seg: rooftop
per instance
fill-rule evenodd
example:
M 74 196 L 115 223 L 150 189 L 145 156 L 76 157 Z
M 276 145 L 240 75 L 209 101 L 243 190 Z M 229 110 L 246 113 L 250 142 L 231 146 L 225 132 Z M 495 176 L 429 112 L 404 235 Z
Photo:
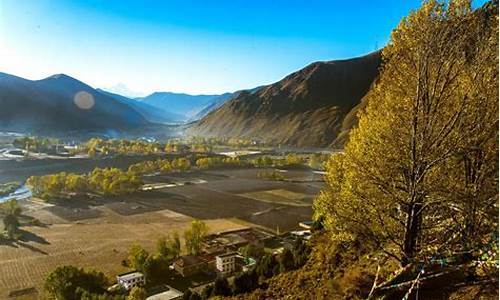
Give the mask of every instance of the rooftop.
M 117 277 L 120 279 L 126 280 L 127 281 L 131 279 L 143 277 L 145 276 L 140 272 L 134 271 L 132 272 L 131 272 L 120 274 Z
M 226 253 L 218 255 L 217 256 L 217 257 L 222 258 L 234 256 L 238 255 L 237 252 L 228 252 L 230 253 Z
M 204 261 L 201 257 L 189 255 L 185 256 L 183 256 L 179 258 L 175 261 L 175 264 L 177 264 L 180 266 L 184 267 L 197 264 L 204 263 Z
M 167 300 L 176 299 L 180 298 L 183 294 L 183 293 L 169 286 L 166 286 L 166 287 L 162 289 L 162 291 L 150 296 L 145 299 L 147 300 Z

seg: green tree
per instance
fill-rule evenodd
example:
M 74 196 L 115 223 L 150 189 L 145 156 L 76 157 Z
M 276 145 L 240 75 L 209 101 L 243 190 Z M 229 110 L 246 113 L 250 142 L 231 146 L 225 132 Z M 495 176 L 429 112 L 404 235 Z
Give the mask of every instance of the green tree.
M 44 287 L 46 298 L 51 299 L 78 300 L 82 298 L 80 296 L 83 291 L 93 294 L 104 294 L 107 286 L 109 282 L 103 273 L 93 270 L 86 270 L 72 266 L 63 266 L 57 268 L 46 277 Z
M 299 165 L 303 163 L 304 161 L 304 159 L 298 155 L 293 153 L 289 153 L 285 158 L 287 164 L 290 165 Z
M 144 271 L 145 264 L 149 256 L 148 252 L 142 247 L 138 244 L 137 243 L 133 243 L 129 248 L 128 253 L 128 265 L 132 268 L 140 271 Z
M 22 212 L 22 210 L 17 201 L 18 200 L 12 199 L 14 200 L 9 200 L 3 203 L 2 203 L 1 207 L 4 214 L 3 222 L 4 228 L 6 232 L 9 239 L 14 239 L 18 237 L 20 224 L 19 221 L 19 217 Z
M 170 240 L 169 241 L 169 250 L 170 248 L 172 258 L 176 258 L 179 257 L 181 250 L 181 245 L 179 233 L 176 231 L 174 231 Z
M 262 257 L 265 253 L 263 248 L 262 247 L 258 247 L 252 244 L 249 244 L 245 246 L 240 248 L 238 252 L 242 254 L 242 255 L 246 257 L 250 257 L 258 259 Z
M 269 278 L 273 276 L 276 272 L 275 271 L 276 269 L 279 270 L 279 263 L 274 256 L 270 254 L 267 254 L 261 258 L 258 262 L 256 269 L 258 275 L 263 277 L 264 278 Z
M 242 272 L 236 275 L 234 279 L 233 288 L 233 294 L 236 295 L 250 292 L 258 288 L 259 283 L 258 282 L 258 277 L 257 273 L 255 269 L 248 272 Z
M 17 217 L 18 217 L 21 215 L 22 211 L 22 209 L 17 200 L 13 199 L 11 200 L 5 201 L 5 202 L 1 204 L 1 208 L 4 213 L 6 214 L 13 215 Z
M 6 232 L 9 239 L 16 239 L 18 236 L 19 228 L 20 224 L 17 217 L 16 216 L 11 214 L 6 214 L 3 219 L 4 229 Z
M 223 277 L 217 277 L 217 278 L 214 283 L 214 287 L 212 293 L 212 295 L 219 296 L 230 296 L 231 294 L 231 289 L 228 281 L 227 278 Z
M 147 298 L 147 294 L 145 289 L 141 287 L 136 287 L 138 286 L 134 287 L 130 290 L 129 294 L 126 299 L 129 300 L 144 300 Z
M 294 269 L 295 265 L 294 260 L 294 256 L 291 250 L 285 247 L 279 258 L 280 272 L 285 272 Z
M 293 251 L 293 256 L 295 268 L 298 268 L 304 265 L 307 261 L 309 257 L 310 252 L 310 248 L 307 244 L 304 239 L 299 238 L 295 241 Z
M 171 252 L 169 246 L 169 240 L 167 237 L 163 236 L 162 236 L 157 240 L 156 247 L 157 251 L 159 255 L 165 258 L 169 258 L 171 256 Z
M 185 245 L 187 250 L 190 255 L 198 255 L 201 251 L 201 247 L 203 239 L 208 232 L 208 227 L 203 221 L 199 220 L 193 220 L 189 229 L 184 232 Z

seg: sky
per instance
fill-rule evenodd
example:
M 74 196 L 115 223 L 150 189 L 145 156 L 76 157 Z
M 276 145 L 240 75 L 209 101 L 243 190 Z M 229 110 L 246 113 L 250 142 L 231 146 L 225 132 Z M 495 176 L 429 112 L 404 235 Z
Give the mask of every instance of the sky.
M 0 0 L 0 71 L 29 79 L 36 80 L 60 73 L 64 73 L 97 88 L 102 88 L 129 96 L 143 96 L 156 91 L 186 92 L 192 94 L 214 94 L 239 90 L 275 82 L 314 61 L 342 59 L 364 55 L 384 46 L 388 42 L 391 30 L 396 27 L 402 17 L 420 6 L 421 0 L 350 1 L 320 0 L 220 0 L 216 1 L 172 0 L 159 1 L 143 0 Z

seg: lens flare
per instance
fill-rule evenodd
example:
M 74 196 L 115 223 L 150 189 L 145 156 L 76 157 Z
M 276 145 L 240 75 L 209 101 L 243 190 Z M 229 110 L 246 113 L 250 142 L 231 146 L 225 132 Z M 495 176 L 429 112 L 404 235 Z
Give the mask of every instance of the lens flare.
M 94 106 L 95 102 L 94 98 L 93 97 L 90 93 L 83 91 L 79 91 L 74 97 L 74 102 L 76 106 L 80 109 L 84 110 L 88 110 L 92 108 Z

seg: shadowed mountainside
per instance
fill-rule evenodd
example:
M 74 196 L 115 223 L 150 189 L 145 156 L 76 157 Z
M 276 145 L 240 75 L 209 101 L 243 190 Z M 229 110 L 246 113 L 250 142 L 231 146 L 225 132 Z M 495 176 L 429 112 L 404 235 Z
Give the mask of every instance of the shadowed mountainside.
M 13 130 L 45 133 L 64 132 L 78 130 L 125 130 L 134 129 L 150 125 L 148 121 L 137 111 L 131 106 L 116 100 L 69 76 L 62 74 L 54 75 L 45 79 L 32 81 L 0 72 L 0 127 L 4 130 Z M 82 95 L 83 106 L 90 105 L 83 108 L 76 105 L 75 96 Z
M 184 116 L 166 111 L 143 102 L 133 99 L 114 93 L 99 89 L 96 90 L 118 101 L 126 104 L 131 106 L 137 111 L 142 114 L 147 121 L 154 123 L 179 123 L 184 120 Z
M 275 83 L 262 88 L 255 93 L 243 92 L 227 102 L 218 109 L 213 111 L 187 129 L 188 134 L 194 135 L 249 138 L 302 147 L 307 146 L 324 147 L 328 146 L 341 147 L 347 138 L 348 132 L 357 121 L 356 114 L 357 110 L 363 106 L 362 99 L 378 75 L 378 69 L 381 63 L 380 50 L 364 56 L 352 59 L 321 62 L 315 62 Z

